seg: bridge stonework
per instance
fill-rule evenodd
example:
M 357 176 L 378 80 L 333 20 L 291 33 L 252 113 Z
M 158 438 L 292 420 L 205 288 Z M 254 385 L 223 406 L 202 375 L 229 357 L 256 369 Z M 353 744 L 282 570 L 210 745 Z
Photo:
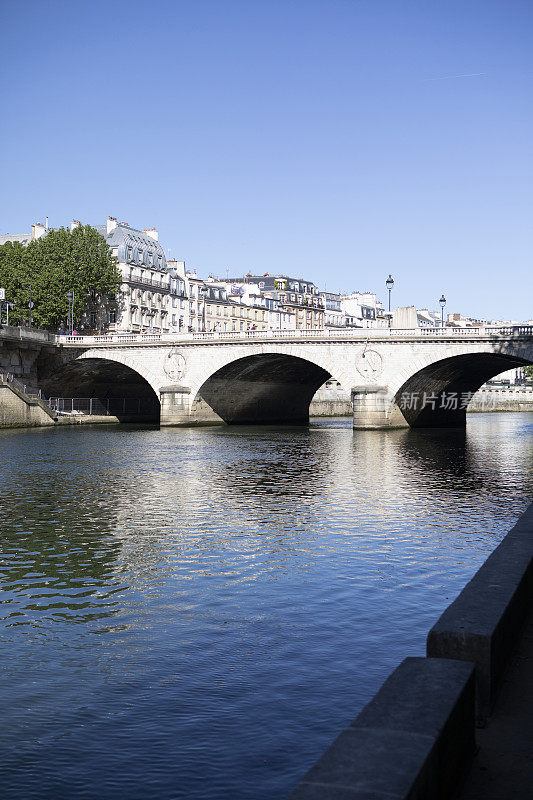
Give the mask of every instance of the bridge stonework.
M 533 328 L 523 327 L 496 331 L 416 331 L 372 330 L 352 333 L 329 331 L 291 332 L 264 332 L 245 337 L 241 334 L 191 334 L 166 340 L 148 336 L 75 337 L 61 341 L 64 354 L 81 369 L 86 365 L 86 374 L 104 363 L 139 375 L 151 388 L 161 403 L 160 425 L 188 426 L 223 422 L 245 424 L 305 423 L 308 419 L 310 402 L 317 389 L 331 377 L 353 394 L 354 427 L 363 429 L 414 426 L 447 426 L 465 424 L 467 400 L 486 380 L 510 368 L 533 363 Z M 454 402 L 442 402 L 443 395 L 456 398 Z M 59 394 L 61 376 L 56 375 Z

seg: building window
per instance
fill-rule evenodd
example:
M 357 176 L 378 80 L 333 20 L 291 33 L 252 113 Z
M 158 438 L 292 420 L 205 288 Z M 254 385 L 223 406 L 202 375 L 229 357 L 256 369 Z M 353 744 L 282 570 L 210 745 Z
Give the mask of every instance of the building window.
M 109 323 L 111 324 L 115 324 L 116 322 L 116 310 L 110 310 L 109 313 Z
M 89 323 L 91 328 L 95 328 L 97 323 L 97 317 L 96 312 L 90 312 L 89 317 Z

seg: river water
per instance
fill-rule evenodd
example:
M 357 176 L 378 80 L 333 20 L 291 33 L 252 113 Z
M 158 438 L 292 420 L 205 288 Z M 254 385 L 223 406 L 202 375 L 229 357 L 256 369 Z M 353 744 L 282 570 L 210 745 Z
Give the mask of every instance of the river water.
M 1 536 L 3 557 L 1 611 L 3 715 L 1 737 L 0 792 L 3 799 L 30 800 L 168 800 L 178 798 L 225 800 L 281 800 L 342 728 L 353 719 L 391 670 L 407 655 L 423 655 L 427 630 L 525 509 L 533 493 L 533 414 L 470 414 L 466 432 L 418 430 L 352 432 L 349 420 L 315 420 L 309 428 L 216 427 L 200 429 L 162 429 L 124 425 L 0 431 Z

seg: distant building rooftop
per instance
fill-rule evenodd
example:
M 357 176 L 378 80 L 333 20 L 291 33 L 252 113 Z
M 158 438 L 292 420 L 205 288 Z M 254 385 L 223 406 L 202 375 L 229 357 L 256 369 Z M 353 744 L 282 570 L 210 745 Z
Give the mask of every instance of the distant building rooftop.
M 0 245 L 10 242 L 18 242 L 26 246 L 28 245 L 31 240 L 31 233 L 26 233 L 22 234 L 14 234 L 0 235 Z

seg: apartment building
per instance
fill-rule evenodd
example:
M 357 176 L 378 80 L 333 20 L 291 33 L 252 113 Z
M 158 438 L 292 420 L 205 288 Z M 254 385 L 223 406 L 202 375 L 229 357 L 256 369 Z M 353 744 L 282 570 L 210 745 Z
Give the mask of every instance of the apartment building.
M 294 323 L 295 329 L 315 329 L 324 327 L 324 307 L 317 288 L 312 282 L 283 275 L 272 276 L 266 273 L 260 276 L 250 274 L 240 277 L 228 279 L 233 283 L 243 283 L 256 284 L 264 297 L 271 300 L 276 300 L 280 310 L 294 315 Z

